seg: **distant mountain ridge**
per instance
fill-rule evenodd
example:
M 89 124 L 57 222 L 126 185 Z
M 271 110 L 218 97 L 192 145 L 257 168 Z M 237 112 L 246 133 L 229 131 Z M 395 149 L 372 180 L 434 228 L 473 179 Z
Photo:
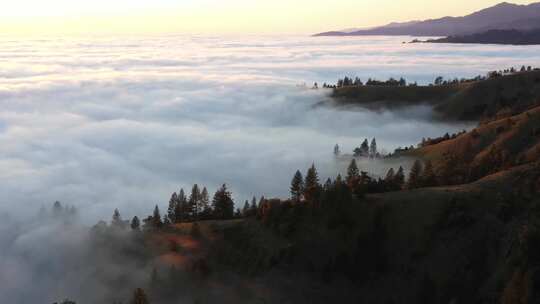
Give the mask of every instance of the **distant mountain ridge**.
M 313 36 L 347 36 L 382 35 L 399 35 L 422 36 L 455 36 L 466 35 L 493 30 L 530 30 L 540 27 L 540 2 L 525 5 L 521 5 L 504 2 L 499 4 L 462 17 L 446 17 L 421 21 L 413 21 L 400 23 L 396 22 L 378 27 L 350 32 L 340 31 L 332 31 L 317 34 Z

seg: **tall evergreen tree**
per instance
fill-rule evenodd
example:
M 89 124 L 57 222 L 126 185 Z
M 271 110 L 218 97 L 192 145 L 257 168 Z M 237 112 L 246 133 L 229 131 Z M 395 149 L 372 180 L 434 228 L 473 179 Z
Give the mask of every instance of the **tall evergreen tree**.
M 250 216 L 255 216 L 257 213 L 257 200 L 255 196 L 252 199 L 250 209 Z
M 402 189 L 405 183 L 405 176 L 403 167 L 400 166 L 398 170 L 394 176 L 394 181 L 396 189 L 396 190 L 401 189 Z
M 163 224 L 160 212 L 158 205 L 156 205 L 153 212 L 152 220 L 152 224 L 153 228 L 159 229 L 160 228 L 164 225 Z
M 201 213 L 202 211 L 202 217 L 207 218 L 210 216 L 211 212 L 211 207 L 209 201 L 209 196 L 208 191 L 206 187 L 203 187 L 203 189 L 201 192 L 199 202 L 199 209 Z
M 291 199 L 296 202 L 300 202 L 302 198 L 302 195 L 304 191 L 304 184 L 303 177 L 300 171 L 298 170 L 297 170 L 291 182 L 290 192 L 291 194 Z
M 140 229 L 140 221 L 138 217 L 136 216 L 134 216 L 132 220 L 130 225 L 132 230 L 137 231 L 141 230 Z
M 178 202 L 178 197 L 176 192 L 174 192 L 171 197 L 169 203 L 169 205 L 167 210 L 167 214 L 168 218 L 171 223 L 176 223 L 176 210 Z
M 346 181 L 349 186 L 353 187 L 358 183 L 360 175 L 360 172 L 355 159 L 353 158 L 350 163 L 348 167 L 347 172 Z
M 243 217 L 248 216 L 250 207 L 249 206 L 249 202 L 250 201 L 246 200 L 242 210 L 242 215 L 245 216 Z
M 175 211 L 175 222 L 178 223 L 183 222 L 186 218 L 186 210 L 187 200 L 183 189 L 181 189 L 178 194 L 177 199 Z
M 409 176 L 407 184 L 407 188 L 409 189 L 413 189 L 418 188 L 421 186 L 422 166 L 421 162 L 418 160 L 416 160 L 413 165 L 409 174 Z
M 371 157 L 376 157 L 378 152 L 377 149 L 377 145 L 376 140 L 377 139 L 373 138 L 370 145 L 370 149 L 369 153 Z
M 123 221 L 121 217 L 120 213 L 118 209 L 115 209 L 112 218 L 111 225 L 114 227 L 121 228 L 123 225 Z
M 221 188 L 217 190 L 212 201 L 214 213 L 215 217 L 219 219 L 231 219 L 234 214 L 234 203 L 232 199 L 231 193 L 228 191 L 227 187 L 224 183 Z
M 336 144 L 334 148 L 334 154 L 337 158 L 341 153 L 340 148 L 338 144 Z
M 199 212 L 198 207 L 199 209 L 200 202 L 199 204 L 200 198 L 200 192 L 199 188 L 197 184 L 194 184 L 192 188 L 191 194 L 188 201 L 188 213 L 192 219 L 197 219 Z
M 365 139 L 360 148 L 361 152 L 363 157 L 365 157 L 369 156 L 369 144 L 368 139 Z
M 130 304 L 148 304 L 150 303 L 146 294 L 143 289 L 139 288 L 135 289 L 132 300 L 131 299 Z
M 390 168 L 386 175 L 385 180 L 387 182 L 393 182 L 394 180 L 395 172 L 393 168 Z
M 319 188 L 320 188 L 318 173 L 316 169 L 314 164 L 312 164 L 312 165 L 308 170 L 306 174 L 304 185 L 304 198 L 308 201 L 313 202 L 317 197 Z
M 437 180 L 432 163 L 429 159 L 425 164 L 421 180 L 422 185 L 425 187 L 433 187 L 437 185 Z

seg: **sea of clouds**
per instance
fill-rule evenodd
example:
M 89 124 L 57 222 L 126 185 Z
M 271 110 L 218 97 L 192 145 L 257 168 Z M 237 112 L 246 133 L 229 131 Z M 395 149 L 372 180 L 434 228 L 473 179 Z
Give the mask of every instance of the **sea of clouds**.
M 322 179 L 343 172 L 348 162 L 337 162 L 332 153 L 334 144 L 339 143 L 344 152 L 349 152 L 366 138 L 376 137 L 380 148 L 390 153 L 394 148 L 418 143 L 422 137 L 432 137 L 460 130 L 469 126 L 432 122 L 430 108 L 418 107 L 392 111 L 344 110 L 318 104 L 328 99 L 326 90 L 309 90 L 299 85 L 334 81 L 346 75 L 377 78 L 404 77 L 425 84 L 439 75 L 450 77 L 474 76 L 492 69 L 540 63 L 540 47 L 401 44 L 409 38 L 362 38 L 160 36 L 144 37 L 118 37 L 62 38 L 54 37 L 19 39 L 0 37 L 0 252 L 0 302 L 36 303 L 71 296 L 85 303 L 108 287 L 93 275 L 98 265 L 86 263 L 88 230 L 84 227 L 37 220 L 36 216 L 41 206 L 49 207 L 56 200 L 78 207 L 81 221 L 87 226 L 109 216 L 118 207 L 125 217 L 149 214 L 155 204 L 165 207 L 171 193 L 196 183 L 208 186 L 211 192 L 222 183 L 230 185 L 238 204 L 254 195 L 287 197 L 289 181 L 297 169 L 304 170 L 315 161 Z M 389 167 L 408 166 L 409 159 L 389 162 L 361 161 L 361 168 L 382 175 Z M 112 273 L 122 273 L 128 270 L 117 267 Z
M 472 76 L 496 68 L 540 62 L 539 47 L 519 47 L 401 44 L 403 37 L 345 38 L 165 36 L 135 37 L 117 37 L 14 39 L 3 37 L 0 41 L 0 194 L 0 212 L 30 213 L 57 200 L 78 206 L 90 223 L 109 214 L 117 207 L 131 215 L 150 212 L 154 204 L 165 206 L 171 193 L 196 183 L 209 186 L 211 192 L 223 182 L 229 185 L 239 203 L 253 195 L 286 196 L 290 179 L 297 169 L 305 170 L 313 161 L 320 168 L 322 177 L 335 176 L 346 164 L 336 164 L 332 154 L 333 145 L 339 142 L 344 152 L 349 152 L 366 138 L 376 137 L 380 147 L 389 152 L 395 148 L 418 143 L 422 137 L 435 136 L 467 127 L 430 122 L 430 109 L 422 107 L 394 112 L 345 111 L 316 105 L 327 99 L 325 90 L 310 90 L 297 85 L 327 82 L 332 83 L 344 75 L 357 75 L 363 78 L 403 77 L 426 84 L 436 76 Z M 389 166 L 373 166 L 366 163 L 364 167 L 382 174 Z

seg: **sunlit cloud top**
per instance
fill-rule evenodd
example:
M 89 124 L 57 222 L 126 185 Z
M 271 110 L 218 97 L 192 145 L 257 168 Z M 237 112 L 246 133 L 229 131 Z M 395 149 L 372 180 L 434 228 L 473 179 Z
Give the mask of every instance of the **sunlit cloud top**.
M 450 2 L 443 2 L 427 0 L 335 0 L 331 1 L 319 0 L 260 0 L 256 1 L 242 0 L 104 0 L 83 1 L 63 0 L 18 0 L 4 3 L 0 12 L 0 25 L 4 34 L 41 33 L 176 33 L 304 33 L 335 29 L 372 26 L 394 21 L 403 21 L 439 17 L 450 15 L 463 15 L 498 3 L 498 0 L 458 0 Z M 513 1 L 519 4 L 527 4 L 535 1 Z

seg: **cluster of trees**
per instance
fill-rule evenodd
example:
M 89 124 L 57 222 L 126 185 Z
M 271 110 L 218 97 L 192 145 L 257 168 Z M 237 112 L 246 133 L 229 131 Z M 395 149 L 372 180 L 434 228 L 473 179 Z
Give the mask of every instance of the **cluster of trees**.
M 417 82 L 411 83 L 404 78 L 396 79 L 392 77 L 385 81 L 382 81 L 370 78 L 364 83 L 359 77 L 352 77 L 346 76 L 343 78 L 339 78 L 336 84 L 330 84 L 324 83 L 322 88 L 328 88 L 333 89 L 347 87 L 372 86 L 390 86 L 395 87 L 418 86 Z M 486 76 L 479 75 L 472 78 L 460 78 L 446 79 L 442 76 L 438 76 L 429 86 L 453 85 L 463 83 L 475 82 L 507 75 L 510 75 L 522 72 L 528 72 L 540 69 L 529 66 L 522 66 L 519 70 L 513 67 L 508 69 L 488 72 Z M 313 87 L 314 89 L 318 89 L 319 85 L 316 82 Z
M 377 143 L 375 138 L 373 138 L 369 144 L 368 138 L 364 140 L 360 147 L 355 148 L 353 151 L 355 157 L 365 157 L 376 158 L 380 157 L 380 155 L 377 148 Z
M 486 76 L 479 75 L 475 77 L 471 78 L 465 78 L 457 79 L 459 78 L 449 79 L 445 79 L 441 76 L 438 76 L 431 85 L 437 85 L 435 86 L 444 85 L 451 85 L 463 83 L 467 83 L 481 81 L 488 79 L 491 79 L 504 76 L 506 75 L 510 75 L 518 73 L 529 72 L 537 69 L 530 66 L 527 67 L 523 66 L 518 71 L 516 68 L 512 67 L 508 69 L 493 71 L 488 72 Z
M 118 209 L 115 210 L 112 217 L 111 226 L 119 228 L 125 228 L 129 227 L 133 230 L 148 229 L 160 229 L 174 224 L 186 222 L 195 222 L 200 220 L 221 219 L 231 219 L 242 214 L 240 211 L 234 212 L 234 203 L 231 193 L 224 183 L 215 193 L 210 204 L 207 188 L 205 187 L 201 190 L 196 183 L 192 188 L 191 194 L 188 198 L 182 188 L 178 193 L 173 193 L 169 201 L 167 212 L 162 215 L 158 205 L 155 206 L 153 213 L 141 221 L 138 216 L 134 216 L 131 221 L 124 221 L 122 218 Z
M 398 79 L 392 78 L 392 77 L 385 81 L 381 81 L 374 79 L 369 78 L 365 83 L 358 77 L 349 77 L 347 76 L 342 79 L 339 79 L 335 85 L 331 85 L 324 83 L 322 88 L 338 88 L 356 86 L 408 86 L 407 80 L 403 78 Z M 416 86 L 416 83 L 412 83 L 408 85 L 411 86 Z
M 434 145 L 452 139 L 454 139 L 466 133 L 465 129 L 462 131 L 451 135 L 447 132 L 444 136 L 435 138 L 422 138 L 422 142 L 419 145 L 419 147 L 424 147 Z
M 324 184 L 320 184 L 317 170 L 314 163 L 308 170 L 304 178 L 299 169 L 292 178 L 290 189 L 290 200 L 295 203 L 304 202 L 310 202 L 317 206 L 316 200 L 323 194 L 325 190 L 330 189 L 337 183 L 342 183 L 348 187 L 350 191 L 358 197 L 362 197 L 365 193 L 378 193 L 435 186 L 439 184 L 431 161 L 427 161 L 423 164 L 420 160 L 415 161 L 410 171 L 408 178 L 406 178 L 404 168 L 400 166 L 397 170 L 390 168 L 385 177 L 376 179 L 370 176 L 368 172 L 360 170 L 355 159 L 352 159 L 347 169 L 347 174 L 345 178 L 339 175 L 333 180 L 329 178 Z M 262 199 L 263 204 L 265 199 Z

